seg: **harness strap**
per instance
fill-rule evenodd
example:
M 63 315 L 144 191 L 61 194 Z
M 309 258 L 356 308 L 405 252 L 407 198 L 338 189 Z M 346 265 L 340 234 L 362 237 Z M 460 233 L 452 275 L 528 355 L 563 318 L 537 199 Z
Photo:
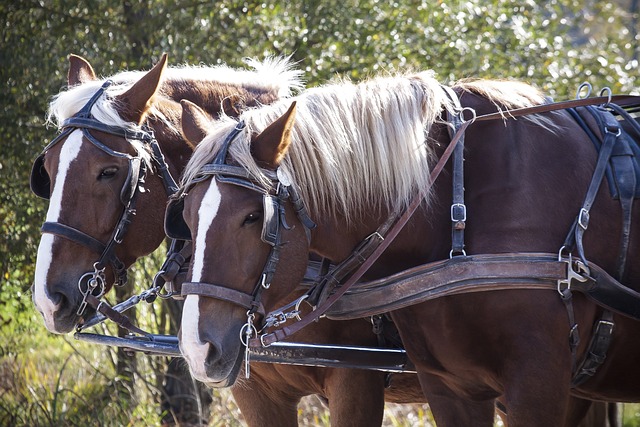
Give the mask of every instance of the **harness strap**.
M 630 237 L 631 221 L 633 202 L 638 188 L 636 175 L 637 171 L 633 161 L 634 155 L 634 148 L 638 148 L 633 140 L 629 141 L 630 136 L 622 134 L 626 143 L 623 147 L 631 149 L 629 153 L 623 153 L 614 157 L 614 166 L 615 172 L 618 176 L 616 182 L 621 183 L 618 187 L 620 197 L 622 212 L 622 224 L 621 247 L 618 260 L 618 278 L 622 278 L 626 269 L 626 256 L 628 252 Z M 630 116 L 630 114 L 618 105 L 610 103 L 609 107 L 614 112 L 622 117 L 631 128 L 629 131 L 635 131 L 637 138 L 640 138 L 640 123 Z
M 584 383 L 594 375 L 599 367 L 603 364 L 606 358 L 606 354 L 610 344 L 614 325 L 612 312 L 605 310 L 602 315 L 600 320 L 596 324 L 588 349 L 588 353 L 572 379 L 571 387 L 575 388 Z
M 321 316 L 343 295 L 359 280 L 388 247 L 411 217 L 422 201 L 443 169 L 466 129 L 473 121 L 464 122 L 442 155 L 430 174 L 430 185 L 416 196 L 404 212 L 397 212 L 390 217 L 385 224 L 393 224 L 386 233 L 382 234 L 379 239 L 372 240 L 376 246 L 371 254 L 349 278 L 344 284 L 334 290 L 331 295 L 311 312 L 292 325 L 283 327 L 272 332 L 249 340 L 249 347 L 258 347 L 265 346 L 284 339 L 300 330 L 310 323 L 314 322 Z
M 103 243 L 83 232 L 67 225 L 57 222 L 44 222 L 41 228 L 41 233 L 46 233 L 58 236 L 82 245 L 90 249 L 99 254 L 103 252 L 106 247 Z
M 561 299 L 566 309 L 568 317 L 570 329 L 569 336 L 569 345 L 571 353 L 572 367 L 572 372 L 575 372 L 577 361 L 577 350 L 580 340 L 578 325 L 575 319 L 575 315 L 572 297 L 572 293 L 569 287 L 568 287 L 560 291 Z
M 450 256 L 465 254 L 464 247 L 464 233 L 466 222 L 467 211 L 464 201 L 464 135 L 463 133 L 453 153 L 452 164 L 452 180 L 453 184 L 452 195 L 451 215 L 452 227 L 452 246 Z M 458 97 L 450 87 L 442 85 L 443 88 L 454 105 L 455 114 L 447 110 L 448 123 L 452 126 L 447 128 L 451 139 L 463 123 L 461 116 L 463 110 Z
M 495 112 L 477 116 L 476 120 L 480 121 L 513 118 L 528 115 L 562 110 L 590 105 L 603 105 L 613 103 L 623 106 L 635 106 L 640 105 L 640 96 L 636 95 L 614 95 L 612 96 L 603 96 L 587 98 L 582 98 L 558 102 L 547 104 L 543 104 L 515 109 Z
M 177 299 L 181 299 L 181 287 L 183 278 L 178 278 L 179 275 L 187 273 L 188 263 L 192 255 L 192 242 L 183 240 L 171 239 L 171 241 L 167 256 L 159 272 L 154 279 L 154 286 L 165 288 L 169 296 Z
M 616 121 L 612 116 L 608 115 L 614 122 L 606 121 L 604 128 L 604 140 L 599 153 L 595 169 L 588 189 L 580 211 L 565 240 L 564 247 L 570 251 L 575 246 L 581 259 L 585 265 L 588 265 L 584 252 L 583 243 L 584 232 L 587 230 L 589 222 L 589 212 L 594 202 L 601 184 L 618 135 L 620 135 L 620 128 Z
M 257 313 L 263 315 L 265 314 L 265 309 L 261 302 L 255 302 L 253 295 L 242 292 L 219 285 L 199 282 L 184 282 L 181 291 L 183 296 L 190 295 L 204 296 L 226 301 L 240 306 L 248 310 L 252 310 Z
M 320 282 L 315 284 L 311 289 L 307 300 L 312 306 L 316 306 L 327 299 L 336 288 L 340 287 L 341 282 L 353 271 L 362 265 L 372 254 L 380 243 L 384 240 L 384 236 L 393 222 L 389 220 L 396 218 L 391 216 L 378 230 L 367 237 L 351 252 L 350 256 L 338 265 L 332 270 L 327 272 L 321 276 Z
M 151 148 L 154 161 L 158 169 L 159 175 L 163 182 L 168 196 L 170 197 L 178 192 L 179 188 L 173 176 L 169 170 L 167 162 L 156 139 L 152 130 L 148 128 L 147 132 L 152 136 L 149 144 Z
M 127 316 L 113 309 L 110 305 L 91 294 L 88 294 L 85 299 L 87 303 L 93 307 L 98 312 L 117 323 L 120 326 L 130 331 L 144 336 L 151 337 L 151 334 L 135 326 Z

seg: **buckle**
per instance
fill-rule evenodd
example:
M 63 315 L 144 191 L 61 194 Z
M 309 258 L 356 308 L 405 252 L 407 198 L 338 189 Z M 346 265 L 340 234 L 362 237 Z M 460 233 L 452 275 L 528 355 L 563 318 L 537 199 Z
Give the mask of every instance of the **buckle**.
M 454 222 L 465 222 L 467 218 L 467 216 L 466 205 L 462 203 L 455 203 L 451 205 L 451 221 Z
M 589 212 L 587 209 L 583 208 L 582 207 L 578 216 L 578 224 L 582 229 L 586 231 L 589 221 L 590 217 Z

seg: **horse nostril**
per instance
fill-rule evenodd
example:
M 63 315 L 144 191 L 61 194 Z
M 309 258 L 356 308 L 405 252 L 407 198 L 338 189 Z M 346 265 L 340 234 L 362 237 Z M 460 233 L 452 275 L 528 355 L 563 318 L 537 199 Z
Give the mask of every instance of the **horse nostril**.
M 69 289 L 66 289 L 64 285 L 55 285 L 49 290 L 51 291 L 46 293 L 51 302 L 62 310 L 66 307 L 72 305 L 73 299 L 68 295 Z
M 205 361 L 205 365 L 209 366 L 210 365 L 215 364 L 220 358 L 221 352 L 219 348 L 215 345 L 209 342 L 204 343 L 208 346 L 208 348 Z
M 58 292 L 55 292 L 49 295 L 49 296 L 53 304 L 57 305 L 55 306 L 60 306 L 67 300 L 66 296 L 62 293 Z

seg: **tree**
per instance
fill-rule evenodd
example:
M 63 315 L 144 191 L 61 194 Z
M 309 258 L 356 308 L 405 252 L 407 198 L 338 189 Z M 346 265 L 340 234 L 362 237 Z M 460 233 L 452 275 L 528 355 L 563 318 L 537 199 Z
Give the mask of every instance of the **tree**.
M 106 75 L 125 69 L 147 69 L 166 51 L 172 64 L 191 63 L 242 65 L 242 57 L 262 57 L 267 54 L 292 55 L 304 71 L 310 87 L 339 75 L 358 80 L 376 73 L 431 68 L 444 83 L 467 77 L 519 78 L 531 82 L 557 99 L 572 97 L 579 84 L 586 80 L 596 88 L 610 86 L 616 94 L 638 90 L 638 0 L 602 2 L 510 0 L 420 1 L 339 0 L 292 2 L 173 0 L 30 0 L 0 3 L 0 20 L 3 24 L 0 52 L 0 94 L 3 106 L 0 134 L 3 146 L 0 161 L 0 278 L 0 300 L 5 308 L 0 314 L 0 330 L 2 335 L 39 328 L 40 320 L 33 312 L 28 291 L 33 274 L 40 227 L 47 205 L 29 192 L 28 181 L 31 162 L 57 131 L 44 123 L 49 99 L 65 85 L 68 53 L 81 54 Z M 3 344 L 3 353 L 17 350 L 10 339 Z

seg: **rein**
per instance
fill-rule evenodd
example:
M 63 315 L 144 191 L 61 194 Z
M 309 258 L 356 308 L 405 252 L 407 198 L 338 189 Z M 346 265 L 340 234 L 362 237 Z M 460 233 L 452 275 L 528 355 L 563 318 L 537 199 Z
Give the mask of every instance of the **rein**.
M 41 229 L 41 233 L 47 233 L 62 237 L 100 254 L 99 259 L 93 264 L 94 271 L 85 273 L 77 283 L 83 298 L 77 313 L 80 317 L 89 303 L 97 310 L 97 301 L 105 292 L 105 277 L 104 270 L 108 264 L 113 268 L 117 287 L 127 284 L 127 268 L 115 253 L 116 246 L 121 243 L 136 212 L 135 208 L 139 189 L 143 188 L 147 172 L 147 167 L 140 153 L 135 157 L 128 154 L 113 150 L 94 137 L 89 130 L 95 130 L 128 139 L 138 140 L 151 149 L 152 159 L 158 169 L 168 195 L 175 193 L 178 187 L 172 176 L 152 130 L 146 127 L 138 131 L 105 124 L 92 117 L 91 108 L 113 82 L 108 79 L 90 99 L 76 115 L 64 120 L 61 133 L 48 144 L 34 162 L 31 174 L 31 189 L 37 195 L 46 199 L 50 197 L 50 178 L 44 169 L 44 157 L 47 151 L 76 129 L 80 129 L 84 137 L 96 147 L 112 156 L 127 159 L 129 163 L 128 174 L 120 193 L 120 199 L 124 207 L 108 242 L 103 243 L 84 232 L 68 225 L 58 222 L 45 222 Z

